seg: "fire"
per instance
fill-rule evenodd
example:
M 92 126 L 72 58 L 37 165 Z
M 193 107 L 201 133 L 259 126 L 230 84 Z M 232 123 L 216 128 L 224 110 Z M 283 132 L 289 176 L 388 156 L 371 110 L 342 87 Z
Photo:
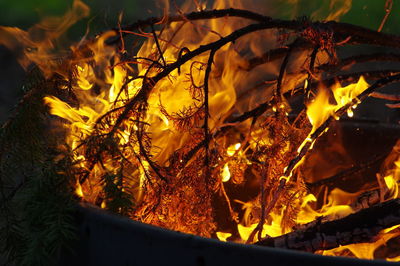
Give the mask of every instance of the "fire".
M 374 259 L 375 257 L 374 252 L 380 247 L 385 245 L 390 240 L 400 235 L 400 231 L 398 230 L 399 224 L 390 228 L 381 231 L 376 241 L 372 243 L 364 243 L 354 244 L 343 246 L 330 250 L 322 252 L 323 255 L 334 256 L 347 253 L 348 252 L 352 253 L 355 257 L 359 258 L 370 259 Z M 387 258 L 388 261 L 399 261 L 399 257 Z
M 231 176 L 231 175 L 228 164 L 225 164 L 223 168 L 222 175 L 222 182 L 226 182 L 229 181 L 229 180 Z
M 338 83 L 329 88 L 320 87 L 318 92 L 307 104 L 306 114 L 309 121 L 298 127 L 288 119 L 289 103 L 284 100 L 264 113 L 254 117 L 253 121 L 232 119 L 263 104 L 266 100 L 277 96 L 274 92 L 275 82 L 266 82 L 264 77 L 279 76 L 277 62 L 270 62 L 249 70 L 249 56 L 260 56 L 265 49 L 279 48 L 280 31 L 270 29 L 249 34 L 247 39 L 228 41 L 217 50 L 201 52 L 190 58 L 192 52 L 211 43 L 217 45 L 224 37 L 249 24 L 247 20 L 229 17 L 207 20 L 170 22 L 168 26 L 149 29 L 110 31 L 72 46 L 68 58 L 61 63 L 54 59 L 52 48 L 60 35 L 77 20 L 88 15 L 88 8 L 80 1 L 76 0 L 71 11 L 60 20 L 53 20 L 44 40 L 33 42 L 27 33 L 18 29 L 1 27 L 0 36 L 8 36 L 3 43 L 16 49 L 16 40 L 8 35 L 19 35 L 19 43 L 26 49 L 20 63 L 25 66 L 36 63 L 48 79 L 57 77 L 61 85 L 54 89 L 62 93 L 46 96 L 43 100 L 52 115 L 61 119 L 66 135 L 65 141 L 71 149 L 77 173 L 73 178 L 76 184 L 75 192 L 82 200 L 96 204 L 103 208 L 111 208 L 132 218 L 171 229 L 209 237 L 215 235 L 222 241 L 232 240 L 244 242 L 266 237 L 276 237 L 321 218 L 331 220 L 346 216 L 356 211 L 351 205 L 362 192 L 351 193 L 335 188 L 326 193 L 323 200 L 306 189 L 305 178 L 299 169 L 304 162 L 304 154 L 313 147 L 318 137 L 328 130 L 318 131 L 330 118 L 339 119 L 338 112 L 345 107 L 349 118 L 359 102 L 358 98 L 369 86 L 362 75 L 356 83 L 342 85 Z M 400 234 L 397 226 L 381 232 L 375 243 L 354 244 L 319 253 L 327 255 L 341 255 L 349 251 L 356 257 L 372 259 L 377 248 Z M 386 192 L 386 199 L 399 197 L 400 160 L 384 174 L 381 190 Z M 214 218 L 214 202 L 216 197 L 227 210 L 236 227 L 224 233 Z M 123 38 L 119 48 L 107 44 L 124 33 L 129 37 L 145 36 L 144 42 L 134 55 L 129 55 Z M 132 205 L 125 209 L 113 201 L 114 191 Z M 301 52 L 293 63 L 294 67 L 307 62 L 307 52 Z M 230 7 L 226 1 L 216 1 L 214 8 L 219 9 Z M 296 81 L 290 81 L 282 89 L 283 96 Z M 248 188 L 253 194 L 250 199 L 241 195 Z M 265 204 L 275 200 L 276 204 L 267 212 Z M 297 85 L 310 82 L 301 74 Z M 46 20 L 35 27 L 45 29 L 50 21 Z M 187 60 L 178 67 L 172 68 L 179 60 Z M 291 166 L 292 160 L 303 153 L 302 157 Z M 285 184 L 284 191 L 280 192 L 280 184 Z M 265 85 L 261 91 L 258 87 L 260 82 Z M 67 91 L 73 92 L 73 97 L 67 96 Z M 197 5 L 201 11 L 205 6 Z M 317 60 L 327 60 L 320 56 Z
M 330 98 L 329 91 L 325 89 L 320 90 L 314 100 L 308 105 L 307 110 L 307 115 L 313 127 L 306 141 L 315 141 L 310 137 L 316 130 L 319 127 L 331 116 L 335 116 L 335 112 L 341 108 L 351 103 L 358 98 L 355 98 L 370 86 L 369 85 L 362 76 L 361 76 L 358 82 L 341 88 L 340 84 L 336 84 L 332 89 L 333 96 L 336 102 L 335 104 L 330 103 Z M 353 114 L 352 109 L 356 109 L 356 105 L 352 105 L 351 107 L 346 110 L 350 118 Z M 334 118 L 339 119 L 338 116 Z
M 81 198 L 85 197 L 84 196 L 82 189 L 82 188 L 79 182 L 77 182 L 76 187 L 75 193 Z

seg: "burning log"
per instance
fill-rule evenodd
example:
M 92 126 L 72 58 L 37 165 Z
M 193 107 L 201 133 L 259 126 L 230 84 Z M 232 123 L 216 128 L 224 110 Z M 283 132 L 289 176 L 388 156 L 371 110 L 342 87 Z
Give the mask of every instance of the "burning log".
M 262 239 L 254 244 L 258 245 L 283 248 L 314 252 L 318 250 L 326 250 L 335 248 L 341 245 L 347 245 L 357 243 L 369 242 L 374 241 L 376 236 L 383 230 L 400 224 L 400 199 L 395 199 L 371 207 L 337 220 L 321 223 L 317 221 L 305 226 L 301 229 L 278 237 Z

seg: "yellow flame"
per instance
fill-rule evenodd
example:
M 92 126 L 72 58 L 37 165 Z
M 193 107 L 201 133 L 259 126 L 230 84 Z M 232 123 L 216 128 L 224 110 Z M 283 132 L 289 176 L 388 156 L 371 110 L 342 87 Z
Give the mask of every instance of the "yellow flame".
M 391 258 L 386 258 L 387 261 L 392 262 L 399 262 L 400 260 L 400 256 L 395 257 Z
M 220 241 L 226 242 L 229 237 L 233 235 L 230 233 L 220 232 L 216 232 L 216 235 Z
M 382 230 L 377 237 L 377 240 L 371 243 L 364 243 L 352 244 L 344 246 L 339 247 L 334 249 L 323 251 L 322 254 L 325 255 L 335 256 L 346 250 L 350 251 L 355 257 L 365 259 L 374 259 L 374 254 L 377 249 L 382 246 L 386 244 L 389 240 L 399 236 L 400 235 L 400 231 L 396 230 L 400 225 L 397 225 L 390 228 Z M 398 261 L 399 256 L 394 258 L 387 258 L 386 261 Z
M 48 76 L 57 71 L 61 70 L 58 65 L 58 59 L 59 55 L 54 53 L 54 49 L 61 36 L 65 34 L 68 29 L 79 20 L 89 15 L 89 8 L 81 0 L 74 0 L 72 8 L 66 12 L 62 17 L 46 17 L 39 23 L 26 31 L 17 28 L 0 26 L 0 43 L 12 50 L 16 51 L 19 56 L 19 63 L 26 69 L 32 62 L 36 64 L 40 67 L 44 74 Z M 65 70 L 63 72 L 58 74 L 64 74 Z
M 400 157 L 394 162 L 394 165 L 393 169 L 389 169 L 386 174 L 387 174 L 383 179 L 386 186 L 388 190 L 386 197 L 387 200 L 390 199 L 398 198 L 399 194 L 400 178 Z
M 81 198 L 85 197 L 84 196 L 82 188 L 79 182 L 77 182 L 76 185 L 75 193 Z
M 270 223 L 265 223 L 262 230 L 261 237 L 264 238 L 267 236 L 272 237 L 276 237 L 282 235 L 286 231 L 282 228 L 281 224 L 283 216 L 283 212 L 282 212 L 278 214 L 274 213 L 271 214 L 271 218 L 272 218 Z M 251 234 L 258 225 L 258 223 L 255 223 L 248 226 L 245 226 L 241 224 L 238 224 L 238 231 L 241 238 L 241 239 L 246 240 L 250 237 Z
M 314 210 L 313 203 L 317 202 L 316 198 L 313 194 L 309 194 L 304 197 L 300 207 L 300 210 L 295 221 L 299 224 L 305 224 L 314 221 L 318 217 L 323 217 L 340 218 L 348 215 L 352 213 L 353 209 L 349 205 L 353 198 L 355 198 L 355 194 L 347 193 L 339 189 L 335 188 L 328 196 L 328 202 L 322 206 L 319 210 Z
M 241 143 L 237 143 L 233 145 L 230 145 L 227 150 L 227 155 L 229 156 L 233 156 L 236 152 L 237 151 L 240 149 L 241 145 Z
M 222 182 L 226 182 L 230 180 L 231 176 L 231 175 L 228 164 L 226 163 L 223 168 L 222 173 Z
M 94 81 L 90 81 L 90 78 L 94 75 L 92 67 L 85 63 L 84 65 L 83 63 L 83 67 L 77 65 L 77 74 L 76 79 L 77 77 L 77 83 L 80 89 L 85 90 L 89 90 L 91 89 L 93 85 L 92 82 Z
M 329 92 L 325 89 L 321 89 L 318 93 L 314 100 L 307 106 L 307 115 L 313 127 L 311 133 L 311 134 L 320 126 L 331 116 L 338 110 L 344 106 L 353 102 L 356 97 L 368 88 L 369 84 L 365 80 L 363 76 L 361 76 L 357 83 L 342 87 L 340 85 L 336 85 L 332 90 L 336 104 L 330 103 L 329 98 Z M 350 111 L 349 116 L 352 116 L 352 112 L 351 108 L 357 107 L 354 105 L 347 110 Z
M 313 127 L 311 132 L 313 133 L 317 128 L 321 125 L 331 116 L 335 109 L 335 105 L 329 103 L 329 94 L 327 90 L 320 90 L 316 97 L 315 98 L 307 107 L 307 115 Z

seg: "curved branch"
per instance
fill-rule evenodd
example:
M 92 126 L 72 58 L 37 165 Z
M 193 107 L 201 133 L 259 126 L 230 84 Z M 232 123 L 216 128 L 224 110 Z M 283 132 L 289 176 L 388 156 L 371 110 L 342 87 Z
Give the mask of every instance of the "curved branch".
M 225 17 L 239 17 L 263 23 L 268 23 L 275 26 L 271 27 L 293 30 L 302 30 L 305 26 L 303 21 L 297 20 L 284 20 L 276 19 L 253 12 L 240 9 L 228 8 L 230 9 L 221 9 L 193 12 L 183 15 L 174 15 L 159 17 L 154 17 L 144 20 L 140 20 L 132 24 L 113 29 L 115 32 L 124 31 L 131 31 L 157 24 L 167 24 L 173 22 L 177 22 L 191 20 L 191 21 L 209 19 L 213 19 Z M 352 38 L 346 43 L 353 44 L 358 44 L 362 43 L 374 45 L 394 47 L 400 48 L 400 36 L 387 34 L 359 26 L 333 21 L 327 22 L 319 22 L 309 23 L 312 27 L 325 28 L 330 28 L 335 34 L 334 39 L 339 42 L 347 39 L 350 37 Z M 112 44 L 117 42 L 121 39 L 119 35 L 108 40 L 106 44 Z

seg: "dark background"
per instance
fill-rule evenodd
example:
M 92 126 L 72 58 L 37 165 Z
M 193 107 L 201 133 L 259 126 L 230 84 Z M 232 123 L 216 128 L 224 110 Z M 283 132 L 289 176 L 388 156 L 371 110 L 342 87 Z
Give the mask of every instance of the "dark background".
M 385 0 L 267 0 L 246 1 L 246 3 L 252 2 L 265 8 L 266 15 L 288 19 L 294 18 L 305 15 L 309 16 L 314 20 L 322 20 L 346 3 L 351 3 L 351 8 L 345 15 L 341 17 L 340 21 L 351 23 L 374 29 L 378 28 L 385 13 Z M 83 0 L 91 9 L 90 16 L 82 20 L 72 27 L 68 33 L 68 40 L 77 41 L 84 35 L 88 24 L 92 35 L 116 26 L 119 14 L 123 13 L 123 24 L 131 23 L 138 19 L 162 14 L 162 2 L 154 0 Z M 0 0 L 0 25 L 18 27 L 26 30 L 46 16 L 53 16 L 62 15 L 72 4 L 72 0 Z M 4 122 L 10 115 L 15 104 L 22 94 L 22 87 L 24 83 L 24 72 L 18 65 L 13 54 L 0 45 L 0 123 Z M 394 0 L 393 8 L 383 30 L 384 32 L 396 34 L 400 32 L 400 4 L 399 0 Z M 208 1 L 208 6 L 212 5 L 212 1 Z M 184 1 L 175 1 L 179 4 Z

